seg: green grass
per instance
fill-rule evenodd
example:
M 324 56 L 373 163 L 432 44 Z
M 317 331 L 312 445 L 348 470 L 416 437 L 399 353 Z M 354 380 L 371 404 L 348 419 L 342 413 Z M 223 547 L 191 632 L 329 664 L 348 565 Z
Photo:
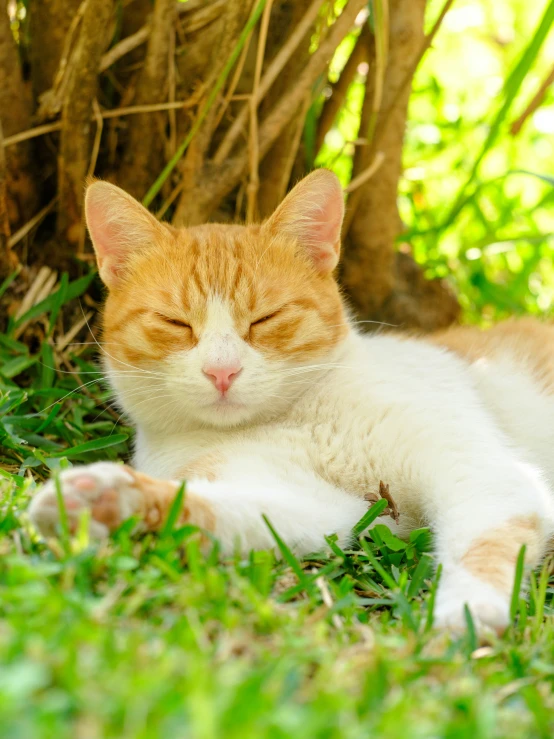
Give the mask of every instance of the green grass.
M 342 551 L 331 536 L 323 551 L 304 561 L 296 560 L 275 531 L 276 550 L 221 560 L 216 542 L 208 555 L 201 553 L 195 526 L 177 527 L 174 509 L 160 536 L 132 537 L 132 522 L 125 524 L 109 541 L 100 545 L 88 541 L 84 525 L 73 539 L 62 532 L 59 540 L 44 543 L 30 526 L 25 511 L 37 481 L 66 465 L 127 455 L 129 430 L 119 421 L 97 371 L 94 343 L 79 343 L 60 352 L 57 341 L 82 314 L 74 298 L 88 281 L 63 282 L 58 292 L 33 316 L 24 334 L 15 338 L 24 321 L 10 320 L 0 340 L 0 718 L 1 737 L 255 737 L 527 737 L 550 737 L 554 730 L 554 644 L 553 593 L 546 567 L 532 579 L 527 598 L 516 585 L 512 602 L 515 623 L 505 635 L 480 648 L 468 613 L 468 633 L 454 640 L 432 629 L 432 605 L 437 582 L 430 533 L 423 528 L 401 542 L 380 523 L 365 537 L 362 530 L 381 509 L 381 503 L 367 513 L 357 530 L 361 537 L 354 548 Z M 93 341 L 85 328 L 75 341 Z

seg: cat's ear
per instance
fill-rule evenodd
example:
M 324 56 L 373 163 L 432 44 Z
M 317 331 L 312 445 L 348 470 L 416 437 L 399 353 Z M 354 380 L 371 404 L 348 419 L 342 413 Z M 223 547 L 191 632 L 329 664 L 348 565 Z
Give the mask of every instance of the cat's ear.
M 160 239 L 167 227 L 162 224 L 128 193 L 113 184 L 103 181 L 95 181 L 87 187 L 85 198 L 85 212 L 87 225 L 96 254 L 100 277 L 108 288 L 114 287 L 125 266 L 130 251 L 147 246 Z
M 340 239 L 344 210 L 344 197 L 338 178 L 330 170 L 320 169 L 310 174 L 298 183 L 261 229 L 267 233 L 283 234 L 295 239 L 307 252 L 318 270 L 323 273 L 331 273 L 338 263 L 340 252 Z

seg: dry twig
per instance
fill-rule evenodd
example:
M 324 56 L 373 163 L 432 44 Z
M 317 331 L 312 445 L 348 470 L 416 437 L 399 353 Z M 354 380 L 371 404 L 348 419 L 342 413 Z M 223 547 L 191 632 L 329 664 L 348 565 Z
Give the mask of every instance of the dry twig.
M 390 493 L 390 486 L 380 481 L 378 494 L 371 493 L 367 493 L 364 497 L 365 500 L 373 504 L 382 499 L 386 499 L 388 505 L 380 516 L 390 516 L 397 524 L 399 521 L 400 513 L 394 499 Z
M 361 63 L 369 61 L 370 51 L 374 38 L 369 29 L 368 25 L 364 23 L 353 49 L 337 81 L 331 85 L 331 91 L 323 106 L 319 119 L 315 145 L 316 153 L 321 147 L 326 135 L 331 128 L 343 104 L 349 89 L 358 72 L 358 68 Z
M 353 192 L 367 182 L 377 171 L 383 163 L 385 159 L 385 154 L 379 150 L 370 166 L 350 181 L 349 185 L 343 191 L 348 194 Z
M 529 117 L 539 108 L 543 101 L 547 91 L 552 84 L 554 84 L 554 66 L 552 69 L 540 85 L 537 91 L 523 112 L 512 124 L 510 128 L 510 132 L 512 136 L 516 136 L 518 134 Z
M 299 107 L 310 93 L 313 83 L 324 71 L 334 51 L 353 26 L 358 14 L 366 5 L 365 0 L 350 0 L 329 31 L 328 35 L 311 57 L 303 72 L 298 79 L 296 85 L 282 97 L 261 125 L 259 139 L 259 150 L 260 158 L 264 156 L 285 127 L 295 115 Z M 196 205 L 197 215 L 202 214 L 204 221 L 217 206 L 222 198 L 236 186 L 247 169 L 248 161 L 248 150 L 242 150 L 239 155 L 217 168 L 218 176 L 214 179 L 212 167 L 210 163 L 198 191 L 201 198 Z M 260 83 L 260 91 L 263 86 L 263 79 Z M 274 66 L 277 56 L 270 66 Z M 288 49 L 287 58 L 292 51 Z
M 252 222 L 256 219 L 257 211 L 257 194 L 259 187 L 259 176 L 258 169 L 259 163 L 258 118 L 257 112 L 258 104 L 258 93 L 264 56 L 265 52 L 269 22 L 273 0 L 267 0 L 261 20 L 252 93 L 249 104 L 250 116 L 249 159 L 250 175 L 247 190 L 247 222 Z
M 257 96 L 258 105 L 265 96 L 290 59 L 304 37 L 314 23 L 325 0 L 315 0 L 312 4 L 289 38 L 282 47 L 269 65 L 259 84 Z M 213 158 L 214 164 L 219 164 L 225 161 L 242 132 L 247 122 L 249 113 L 249 106 L 245 105 L 235 120 L 219 146 Z
M 12 248 L 35 228 L 54 207 L 58 199 L 56 195 L 51 201 L 17 231 L 9 238 L 9 246 Z

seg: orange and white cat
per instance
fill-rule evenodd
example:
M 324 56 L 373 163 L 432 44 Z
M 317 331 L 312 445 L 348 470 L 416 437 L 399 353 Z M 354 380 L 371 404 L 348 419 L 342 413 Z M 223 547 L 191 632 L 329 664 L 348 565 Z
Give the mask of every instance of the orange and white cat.
M 161 223 L 121 189 L 102 181 L 91 184 L 86 193 L 86 216 L 101 275 L 109 291 L 104 313 L 105 365 L 110 382 L 137 431 L 133 468 L 108 462 L 73 468 L 60 474 L 66 509 L 74 525 L 84 507 L 91 509 L 91 534 L 104 537 L 130 515 L 139 515 L 148 529 L 160 527 L 183 478 L 188 481 L 182 517 L 217 536 L 224 551 L 271 547 L 275 543 L 261 515 L 265 514 L 285 541 L 300 555 L 322 548 L 326 534 L 337 533 L 343 545 L 368 506 L 364 496 L 378 492 L 380 480 L 388 484 L 399 509 L 399 522 L 386 524 L 401 536 L 426 523 L 435 531 L 437 556 L 443 567 L 434 620 L 440 626 L 464 627 L 464 604 L 468 604 L 478 625 L 506 627 L 515 560 L 524 543 L 529 565 L 537 564 L 554 529 L 554 328 L 530 321 L 506 323 L 487 333 L 467 328 L 454 329 L 428 340 L 390 335 L 362 335 L 349 319 L 333 274 L 339 258 L 343 197 L 337 178 L 321 169 L 300 182 L 265 224 L 244 226 L 210 225 L 178 230 Z M 50 481 L 33 497 L 31 518 L 43 534 L 55 534 L 59 516 L 54 486 Z

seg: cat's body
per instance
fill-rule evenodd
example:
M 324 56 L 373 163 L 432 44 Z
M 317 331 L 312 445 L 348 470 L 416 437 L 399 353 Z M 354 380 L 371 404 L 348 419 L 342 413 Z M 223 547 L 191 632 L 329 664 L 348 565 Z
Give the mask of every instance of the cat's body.
M 384 334 L 362 336 L 348 320 L 331 273 L 337 261 L 343 199 L 334 177 L 322 171 L 304 180 L 263 227 L 203 227 L 179 233 L 159 224 L 118 190 L 102 183 L 89 188 L 88 219 L 103 278 L 111 291 L 105 311 L 106 366 L 121 403 L 138 428 L 134 465 L 143 474 L 107 463 L 65 472 L 63 484 L 70 515 L 90 505 L 95 533 L 104 533 L 135 512 L 153 529 L 160 524 L 179 486 L 170 480 L 188 479 L 184 517 L 216 534 L 225 550 L 267 547 L 275 543 L 261 515 L 265 514 L 285 541 L 300 554 L 322 548 L 325 534 L 337 533 L 343 545 L 384 481 L 400 510 L 400 520 L 380 519 L 401 535 L 425 523 L 436 531 L 437 555 L 444 568 L 435 617 L 443 625 L 462 626 L 464 602 L 469 604 L 477 621 L 502 629 L 507 624 L 509 598 L 516 556 L 525 543 L 530 565 L 538 561 L 554 528 L 554 328 L 531 322 L 501 326 L 486 335 L 464 327 L 427 340 Z M 31 515 L 43 530 L 51 531 L 57 519 L 52 484 L 35 497 Z M 147 245 L 132 253 L 135 242 Z

